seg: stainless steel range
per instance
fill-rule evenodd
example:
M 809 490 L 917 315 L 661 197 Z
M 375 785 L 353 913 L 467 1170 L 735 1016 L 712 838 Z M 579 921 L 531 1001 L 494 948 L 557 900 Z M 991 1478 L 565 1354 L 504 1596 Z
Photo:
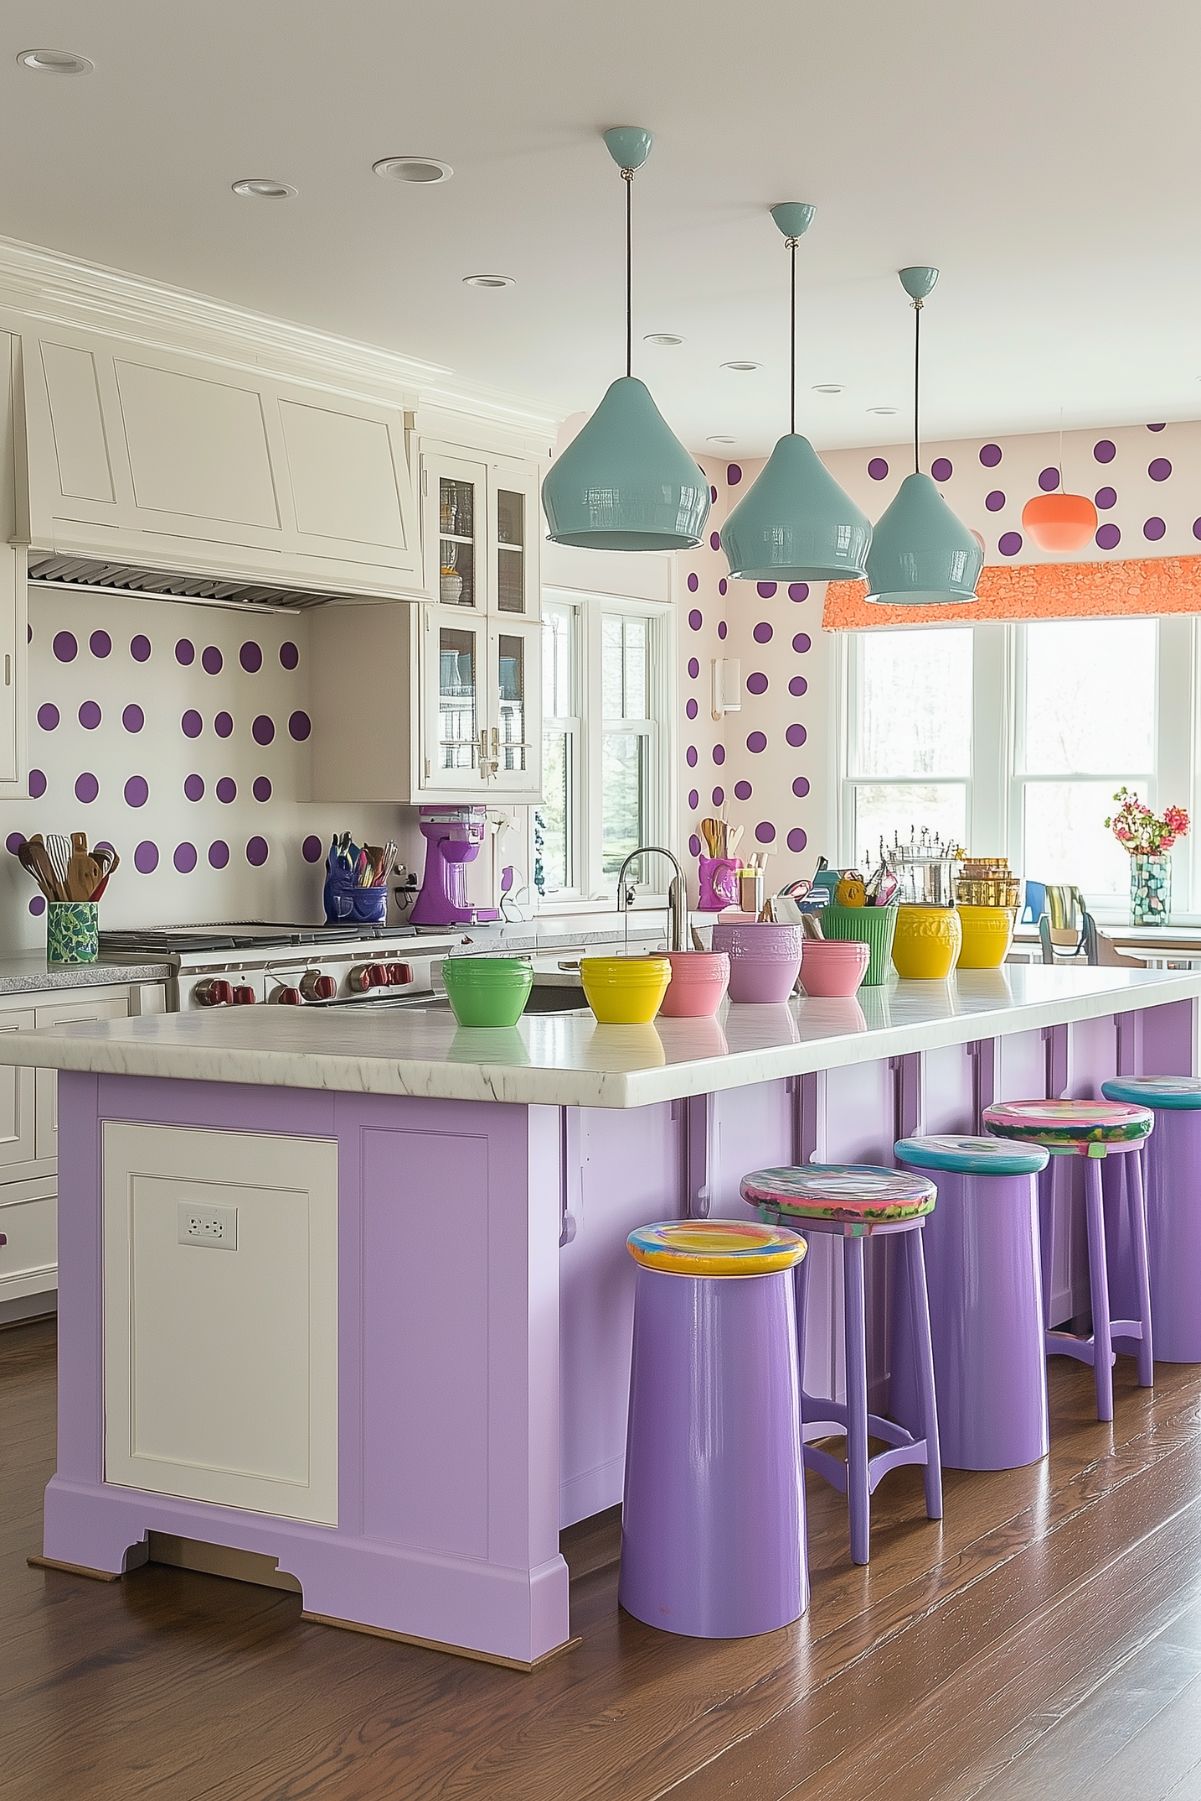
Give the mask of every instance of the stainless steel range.
M 174 971 L 166 989 L 168 1010 L 259 1004 L 284 1004 L 322 1007 L 352 1005 L 416 1007 L 434 1002 L 434 968 L 462 938 L 452 931 L 443 939 L 418 934 L 410 928 L 297 926 L 251 922 L 220 925 L 102 932 L 101 956 L 118 959 L 166 961 Z

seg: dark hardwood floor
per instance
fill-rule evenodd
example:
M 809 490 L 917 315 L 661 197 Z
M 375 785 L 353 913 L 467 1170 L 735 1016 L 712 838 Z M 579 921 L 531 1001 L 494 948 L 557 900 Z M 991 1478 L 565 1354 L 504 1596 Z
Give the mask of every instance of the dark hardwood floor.
M 40 1491 L 53 1465 L 53 1329 L 44 1322 L 0 1333 L 0 1792 L 6 1801 L 311 1801 L 708 1801 L 848 1801 L 883 1795 L 894 1801 L 1194 1801 L 1201 1796 L 1201 1369 L 1161 1365 L 1153 1397 L 1135 1389 L 1130 1361 L 1119 1364 L 1117 1423 L 1111 1430 L 1092 1421 L 1090 1373 L 1061 1359 L 1052 1366 L 1053 1450 L 1045 1465 L 1007 1475 L 948 1475 L 944 1524 L 924 1522 L 917 1471 L 898 1471 L 878 1493 L 871 1569 L 849 1566 L 842 1506 L 821 1485 L 811 1488 L 812 1611 L 798 1626 L 762 1639 L 720 1643 L 671 1639 L 617 1612 L 614 1516 L 570 1534 L 574 1613 L 582 1644 L 531 1677 L 301 1622 L 298 1596 L 155 1566 L 110 1586 L 25 1566 L 39 1542 Z

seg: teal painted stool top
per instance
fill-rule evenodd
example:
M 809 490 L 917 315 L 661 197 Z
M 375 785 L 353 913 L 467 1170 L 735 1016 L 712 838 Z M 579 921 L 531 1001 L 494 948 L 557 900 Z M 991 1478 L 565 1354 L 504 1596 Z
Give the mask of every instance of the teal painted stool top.
M 1104 1156 L 1106 1149 L 1130 1149 L 1150 1134 L 1155 1118 L 1147 1107 L 1113 1100 L 1096 1101 L 1070 1098 L 998 1102 L 984 1108 L 982 1119 L 990 1135 L 1040 1144 L 1055 1153 L 1069 1152 L 1084 1156 Z
M 1108 1099 L 1133 1103 L 1154 1109 L 1171 1110 L 1201 1109 L 1201 1077 L 1175 1075 L 1171 1076 L 1134 1076 L 1113 1079 L 1102 1084 L 1102 1092 Z
M 742 1178 L 741 1197 L 753 1205 L 766 1206 L 790 1217 L 846 1221 L 876 1225 L 916 1219 L 930 1213 L 936 1202 L 936 1188 L 931 1181 L 912 1172 L 871 1165 L 814 1164 L 761 1169 Z
M 902 1139 L 895 1144 L 895 1153 L 900 1162 L 926 1169 L 958 1173 L 1006 1176 L 1039 1173 L 1049 1163 L 1049 1152 L 1037 1143 L 1011 1140 L 994 1136 L 960 1136 L 949 1134 Z

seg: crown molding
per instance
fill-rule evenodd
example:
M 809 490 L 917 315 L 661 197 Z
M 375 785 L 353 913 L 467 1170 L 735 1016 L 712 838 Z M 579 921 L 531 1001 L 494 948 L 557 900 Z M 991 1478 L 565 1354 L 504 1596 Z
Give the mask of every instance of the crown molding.
M 270 372 L 413 409 L 422 404 L 489 421 L 505 429 L 553 437 L 558 420 L 555 411 L 505 391 L 460 381 L 448 367 L 256 312 L 206 295 L 77 258 L 55 250 L 0 236 L 0 305 L 31 318 L 101 332 L 133 342 L 214 357 L 251 370 Z

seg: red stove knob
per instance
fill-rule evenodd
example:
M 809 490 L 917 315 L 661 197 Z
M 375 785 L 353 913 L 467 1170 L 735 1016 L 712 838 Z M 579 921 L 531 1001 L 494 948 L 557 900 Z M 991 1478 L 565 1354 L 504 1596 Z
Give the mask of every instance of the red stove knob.
M 406 963 L 391 963 L 386 966 L 389 985 L 404 985 L 411 984 L 414 979 L 412 967 Z
M 255 1004 L 256 996 L 253 986 L 245 985 L 239 985 L 234 987 L 232 994 L 232 1004 L 237 1005 Z
M 301 980 L 300 989 L 302 996 L 308 999 L 326 1001 L 334 999 L 337 993 L 337 982 L 333 976 L 310 970 L 305 973 Z
M 374 965 L 355 965 L 350 970 L 347 978 L 350 988 L 356 992 L 365 992 L 369 990 L 375 985 L 374 976 Z
M 278 1004 L 303 1005 L 303 997 L 298 987 L 288 986 L 279 990 L 276 997 Z
M 194 992 L 194 998 L 201 1006 L 228 1005 L 233 1001 L 233 991 L 229 982 L 223 979 L 209 979 L 198 984 Z

